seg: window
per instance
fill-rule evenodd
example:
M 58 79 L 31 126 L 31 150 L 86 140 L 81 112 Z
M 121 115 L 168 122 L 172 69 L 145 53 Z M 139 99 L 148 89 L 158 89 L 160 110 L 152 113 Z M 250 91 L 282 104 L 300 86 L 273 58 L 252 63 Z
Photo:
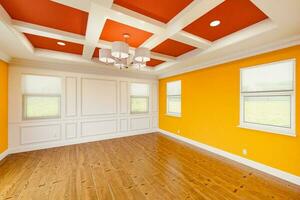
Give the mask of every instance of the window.
M 49 76 L 27 75 L 23 75 L 22 78 L 23 102 L 23 119 L 27 120 L 32 119 L 39 119 L 60 118 L 60 112 L 61 84 L 61 80 L 59 77 Z
M 176 116 L 180 116 L 181 114 L 181 81 L 174 81 L 172 82 L 168 82 L 167 85 L 167 114 L 169 115 Z
M 147 113 L 149 112 L 149 86 L 148 84 L 136 83 L 132 83 L 130 86 L 130 97 L 131 107 L 130 105 L 131 112 L 132 114 Z
M 263 65 L 259 66 L 241 69 L 241 90 L 240 127 L 241 127 L 289 135 L 295 135 L 295 77 L 294 73 L 295 67 L 295 59 L 291 60 L 287 60 Z

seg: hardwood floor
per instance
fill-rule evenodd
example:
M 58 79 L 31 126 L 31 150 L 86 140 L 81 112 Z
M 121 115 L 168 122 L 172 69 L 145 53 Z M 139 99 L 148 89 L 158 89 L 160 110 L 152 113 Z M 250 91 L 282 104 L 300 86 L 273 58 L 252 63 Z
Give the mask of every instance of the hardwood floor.
M 81 199 L 85 200 L 92 199 L 102 199 L 106 200 L 115 199 L 135 199 L 139 200 L 148 199 L 154 200 L 185 199 L 202 200 L 200 199 L 219 200 L 227 199 L 231 200 L 240 199 L 247 200 L 270 199 L 295 200 L 300 199 L 300 187 L 296 186 L 234 162 L 177 141 L 157 133 L 102 141 L 55 148 L 10 155 L 0 164 L 0 199 L 32 199 L 36 200 L 53 199 Z

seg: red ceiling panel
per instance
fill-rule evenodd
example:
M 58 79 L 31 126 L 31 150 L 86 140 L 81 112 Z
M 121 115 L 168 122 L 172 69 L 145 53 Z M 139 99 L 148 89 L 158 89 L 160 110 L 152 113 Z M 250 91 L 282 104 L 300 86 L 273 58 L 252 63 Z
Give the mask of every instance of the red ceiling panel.
M 50 38 L 40 36 L 29 34 L 24 33 L 24 34 L 34 47 L 37 48 L 47 49 L 50 50 L 63 52 L 67 53 L 80 54 L 81 56 L 83 49 L 83 45 L 80 44 L 63 41 L 66 45 L 65 46 L 61 46 L 56 43 L 62 40 L 58 40 Z
M 132 10 L 141 14 L 157 20 L 166 23 L 168 22 L 193 1 L 194 0 L 171 0 L 173 1 L 167 0 L 114 0 L 114 3 L 126 8 Z
M 260 10 L 249 0 L 226 0 L 221 4 L 216 7 L 192 23 L 183 29 L 190 33 L 201 37 L 206 39 L 210 41 L 214 41 L 235 32 L 268 18 L 264 13 Z M 210 23 L 215 20 L 221 21 L 220 25 L 215 27 L 211 27 Z
M 165 61 L 160 60 L 151 58 L 151 60 L 146 63 L 148 65 L 146 66 L 154 67 L 165 62 Z
M 127 43 L 132 47 L 138 47 L 146 40 L 151 36 L 152 36 L 152 33 L 147 32 L 130 26 L 120 23 L 107 19 L 105 24 L 100 37 L 101 40 L 106 40 L 111 42 L 116 41 L 124 41 L 123 34 L 127 33 L 127 34 L 131 35 L 129 39 L 127 39 Z
M 60 4 L 54 2 L 49 0 L 0 0 L 0 3 L 12 18 L 18 20 L 39 25 L 61 30 L 78 34 L 85 35 L 86 27 L 87 23 L 88 13 Z
M 162 53 L 160 54 L 165 54 L 167 55 L 176 57 L 188 52 L 197 48 L 177 41 L 170 39 L 168 39 L 166 40 L 157 46 L 153 49 L 152 50 L 153 52 Z
M 98 58 L 99 58 L 99 48 L 95 48 L 93 55 L 93 57 Z

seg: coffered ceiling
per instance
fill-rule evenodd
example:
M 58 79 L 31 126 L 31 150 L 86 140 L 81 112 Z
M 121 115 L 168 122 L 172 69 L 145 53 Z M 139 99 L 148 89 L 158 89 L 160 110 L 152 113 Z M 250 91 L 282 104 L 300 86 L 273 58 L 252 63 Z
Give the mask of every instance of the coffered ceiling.
M 104 67 L 104 64 L 97 62 L 100 48 L 110 48 L 113 41 L 124 41 L 123 34 L 131 35 L 126 41 L 130 46 L 131 53 L 138 47 L 145 47 L 151 49 L 151 60 L 146 64 L 153 69 L 147 73 L 158 74 L 166 74 L 197 66 L 207 66 L 230 58 L 238 58 L 237 54 L 254 52 L 257 48 L 283 41 L 295 40 L 300 32 L 299 24 L 300 20 L 300 0 L 163 0 L 149 0 L 145 1 L 137 0 L 23 0 L 0 0 L 0 31 L 1 35 L 0 42 L 0 48 L 1 54 L 14 59 L 46 60 L 48 61 L 63 60 L 74 63 Z M 62 42 L 66 44 L 62 46 L 57 43 Z M 217 26 L 212 25 L 215 21 Z

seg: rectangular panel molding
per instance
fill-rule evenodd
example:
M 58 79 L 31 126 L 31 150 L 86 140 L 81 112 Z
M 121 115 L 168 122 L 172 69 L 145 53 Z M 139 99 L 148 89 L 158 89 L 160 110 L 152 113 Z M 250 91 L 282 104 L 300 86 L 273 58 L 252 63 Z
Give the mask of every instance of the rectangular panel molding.
M 150 117 L 138 117 L 136 118 L 131 118 L 130 123 L 130 129 L 133 130 L 142 130 L 149 129 L 150 127 Z
M 81 95 L 82 93 L 81 99 L 82 99 L 81 103 L 82 115 L 85 116 L 101 115 L 116 114 L 117 112 L 117 81 L 112 80 L 92 79 L 83 78 L 81 84 Z
M 66 102 L 65 100 L 66 108 L 66 116 L 69 117 L 75 117 L 77 114 L 77 78 L 73 77 L 66 77 L 66 85 L 65 90 L 66 88 L 65 94 Z
M 128 130 L 128 120 L 126 119 L 120 119 L 120 132 L 124 132 Z
M 65 126 L 65 130 L 66 138 L 70 139 L 71 138 L 75 138 L 77 135 L 77 123 L 66 123 Z
M 51 125 L 27 126 L 21 127 L 21 144 L 28 144 L 33 143 L 46 142 L 60 139 L 61 137 L 61 125 L 59 124 L 53 124 Z
M 121 81 L 120 84 L 120 113 L 123 114 L 127 114 L 128 112 L 128 82 L 124 81 Z
M 112 120 L 95 121 L 83 122 L 81 124 L 81 135 L 84 136 L 90 136 L 106 134 L 115 133 L 117 132 L 117 120 L 114 119 Z

